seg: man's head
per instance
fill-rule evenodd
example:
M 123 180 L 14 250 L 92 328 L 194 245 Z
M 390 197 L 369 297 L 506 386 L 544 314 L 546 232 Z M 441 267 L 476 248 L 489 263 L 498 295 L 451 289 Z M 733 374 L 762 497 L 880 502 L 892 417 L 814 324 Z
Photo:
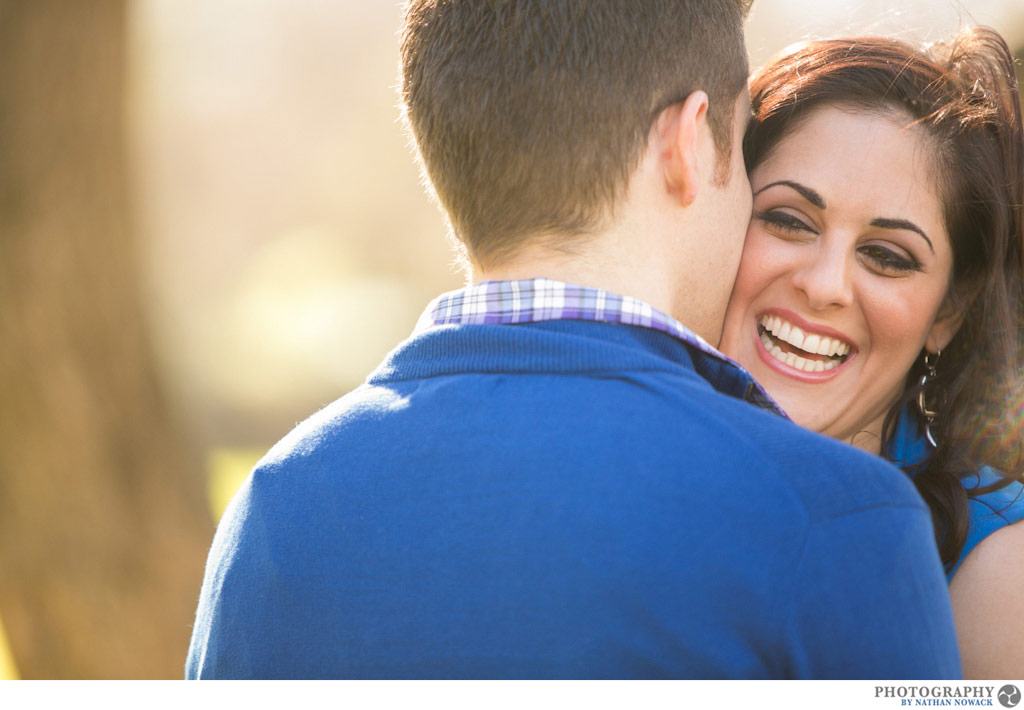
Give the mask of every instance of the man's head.
M 746 85 L 747 63 L 741 25 L 751 0 L 411 0 L 407 7 L 402 39 L 402 93 L 405 110 L 430 183 L 473 262 L 487 268 L 505 261 L 531 240 L 550 238 L 549 248 L 565 249 L 606 225 L 642 158 L 653 123 L 662 111 L 702 89 L 708 97 L 705 119 L 714 140 L 721 183 L 728 179 L 734 143 L 734 106 Z

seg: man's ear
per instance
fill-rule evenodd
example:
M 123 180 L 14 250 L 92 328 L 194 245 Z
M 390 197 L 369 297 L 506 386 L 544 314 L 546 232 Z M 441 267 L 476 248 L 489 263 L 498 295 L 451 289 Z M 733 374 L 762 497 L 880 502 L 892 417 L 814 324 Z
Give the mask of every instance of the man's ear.
M 707 129 L 706 118 L 709 101 L 707 94 L 702 91 L 695 91 L 688 96 L 685 101 L 672 107 L 673 117 L 663 128 L 663 163 L 665 180 L 670 193 L 676 196 L 682 206 L 687 206 L 693 203 L 701 183 L 700 136 Z

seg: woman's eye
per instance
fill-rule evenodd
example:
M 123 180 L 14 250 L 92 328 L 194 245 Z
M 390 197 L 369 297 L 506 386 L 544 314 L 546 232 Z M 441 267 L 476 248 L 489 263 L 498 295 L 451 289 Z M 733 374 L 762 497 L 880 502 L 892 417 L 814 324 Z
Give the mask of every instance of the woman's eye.
M 800 232 L 815 233 L 815 231 L 800 219 L 788 213 L 779 211 L 771 211 L 759 213 L 755 216 L 771 231 L 784 234 L 794 234 Z
M 900 272 L 918 271 L 921 267 L 919 262 L 911 256 L 906 255 L 880 245 L 866 245 L 859 248 L 859 252 L 872 262 L 883 271 Z

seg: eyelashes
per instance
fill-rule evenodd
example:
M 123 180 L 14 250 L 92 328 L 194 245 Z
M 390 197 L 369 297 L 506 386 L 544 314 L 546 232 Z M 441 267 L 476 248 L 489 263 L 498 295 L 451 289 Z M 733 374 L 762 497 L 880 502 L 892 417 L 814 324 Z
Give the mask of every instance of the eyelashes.
M 763 212 L 757 214 L 755 217 L 767 225 L 788 233 L 805 232 L 816 235 L 818 233 L 809 227 L 799 219 L 785 212 Z
M 859 254 L 870 262 L 876 270 L 885 273 L 899 274 L 920 271 L 922 267 L 919 261 L 912 256 L 877 243 L 870 243 L 859 246 L 857 250 Z M 794 215 L 780 211 L 767 211 L 755 213 L 755 218 L 764 224 L 767 231 L 787 239 L 809 239 L 818 236 L 819 232 Z
M 860 247 L 859 251 L 882 268 L 887 270 L 904 272 L 921 271 L 921 266 L 917 260 L 911 257 L 909 258 L 883 246 L 871 244 Z

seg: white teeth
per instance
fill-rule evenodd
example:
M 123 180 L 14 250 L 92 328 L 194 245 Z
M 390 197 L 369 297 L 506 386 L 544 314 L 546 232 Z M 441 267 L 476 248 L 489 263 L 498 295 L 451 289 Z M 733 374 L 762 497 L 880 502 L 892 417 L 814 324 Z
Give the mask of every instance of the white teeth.
M 786 340 L 792 345 L 797 348 L 804 349 L 804 340 L 805 334 L 799 327 L 793 326 L 788 337 Z
M 831 356 L 842 356 L 848 353 L 850 349 L 849 345 L 835 339 L 827 338 L 823 337 L 820 345 L 819 345 L 816 353 Z
M 820 360 L 812 360 L 798 356 L 794 353 L 784 353 L 778 345 L 773 345 L 769 351 L 770 355 L 777 360 L 793 368 L 807 372 L 825 372 L 835 368 L 840 364 L 837 360 L 824 361 Z
M 776 359 L 794 368 L 808 372 L 822 372 L 831 370 L 840 364 L 839 359 L 850 352 L 851 346 L 837 339 L 817 334 L 805 334 L 802 329 L 774 315 L 765 315 L 760 318 L 760 323 L 764 330 L 760 337 L 765 349 Z M 824 355 L 834 359 L 827 361 L 802 357 L 793 353 L 786 353 L 769 337 L 768 332 L 776 339 L 781 340 L 809 354 Z

